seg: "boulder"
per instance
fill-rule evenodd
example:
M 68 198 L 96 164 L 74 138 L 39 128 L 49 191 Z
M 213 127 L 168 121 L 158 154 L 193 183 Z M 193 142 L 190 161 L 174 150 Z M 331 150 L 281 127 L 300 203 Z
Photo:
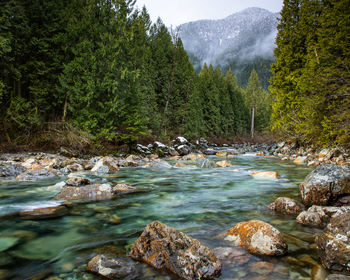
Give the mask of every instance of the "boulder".
M 284 240 L 282 235 L 277 229 L 273 227 L 269 224 L 258 220 L 250 220 L 252 221 L 238 223 L 237 225 L 229 230 L 226 235 L 225 240 L 231 241 L 235 246 L 240 246 L 244 248 L 253 254 L 261 255 L 276 256 L 280 256 L 286 254 L 288 249 L 288 246 Z
M 25 167 L 20 164 L 5 163 L 1 163 L 3 164 L 0 164 L 0 177 L 15 177 L 24 172 L 27 170 Z
M 191 151 L 190 147 L 186 145 L 181 145 L 176 148 L 176 149 L 179 154 L 179 155 L 184 156 L 184 155 L 188 155 Z
M 345 272 L 350 272 L 350 208 L 349 211 L 338 211 L 333 217 L 330 221 L 325 230 L 322 234 L 316 236 L 317 251 L 322 263 L 324 267 L 330 270 Z
M 45 169 L 40 169 L 42 170 L 28 170 L 25 172 L 17 176 L 16 179 L 19 181 L 30 181 L 45 180 L 52 179 L 56 177 L 56 175 L 52 173 Z
M 252 177 L 259 178 L 268 178 L 275 179 L 280 177 L 280 176 L 277 172 L 271 171 L 257 171 L 259 172 L 254 172 L 250 174 Z
M 70 177 L 72 178 L 68 178 L 65 184 L 68 186 L 77 186 L 75 187 L 80 186 L 87 185 L 91 184 L 91 182 L 88 178 L 76 177 Z
M 114 195 L 111 184 L 94 184 L 92 185 L 81 186 L 77 187 L 69 186 L 64 187 L 60 193 L 53 199 L 58 200 L 65 200 L 69 201 L 80 200 L 97 201 L 101 200 L 112 199 Z
M 167 269 L 176 275 L 180 278 L 189 280 L 196 279 L 212 279 L 221 275 L 221 264 L 211 249 L 204 246 L 197 240 L 177 230 L 159 222 L 155 221 L 148 225 L 143 232 L 130 251 L 130 256 L 136 260 L 145 262 L 157 269 Z
M 281 197 L 274 200 L 276 201 L 272 203 L 266 207 L 270 210 L 289 215 L 297 215 L 301 213 L 301 212 L 305 210 L 305 206 L 299 202 L 293 199 L 286 197 Z
M 300 156 L 296 158 L 295 158 L 293 162 L 296 164 L 305 164 L 307 159 L 307 157 L 305 156 Z
M 301 224 L 309 226 L 322 228 L 323 227 L 327 224 L 332 216 L 338 212 L 340 208 L 339 207 L 323 206 L 319 206 L 315 205 L 302 212 L 301 212 L 296 221 Z
M 304 211 L 300 213 L 296 219 L 297 222 L 304 225 L 313 227 L 317 227 L 321 228 L 325 226 L 326 218 L 325 220 L 326 215 L 324 213 L 318 212 L 306 211 Z
M 91 170 L 93 172 L 103 173 L 107 173 L 120 170 L 119 169 L 119 163 L 116 159 L 107 156 L 100 159 L 94 166 Z
M 141 190 L 126 184 L 116 184 L 112 189 L 113 193 L 119 195 L 133 193 L 143 191 Z
M 227 167 L 233 167 L 233 165 L 226 160 L 224 161 L 220 161 L 215 163 L 215 166 L 218 167 L 224 168 Z
M 134 155 L 130 155 L 125 159 L 126 161 L 126 166 L 129 167 L 135 167 L 139 166 L 141 161 L 143 161 L 141 160 L 143 159 L 138 156 Z
M 174 140 L 173 139 L 174 146 L 186 145 L 189 144 L 188 140 L 185 138 L 180 136 L 178 137 Z
M 60 217 L 65 215 L 69 212 L 67 207 L 62 205 L 58 205 L 60 206 L 47 207 L 43 208 L 39 208 L 28 211 L 20 212 L 19 214 L 22 219 L 33 220 L 37 220 L 55 218 Z
M 202 152 L 206 155 L 216 155 L 216 151 L 215 150 L 211 148 L 208 148 Z
M 217 152 L 216 155 L 218 157 L 226 157 L 227 155 L 227 151 L 219 151 L 221 152 Z
M 139 279 L 138 273 L 135 267 L 135 263 L 130 259 L 119 257 L 112 256 L 108 255 L 100 254 L 90 260 L 87 266 L 87 271 L 91 272 L 98 275 L 102 276 L 108 279 L 119 279 L 128 280 Z
M 321 165 L 319 166 L 307 176 L 303 183 L 301 183 L 299 187 L 301 195 L 303 202 L 306 206 L 319 205 L 329 205 L 333 203 L 339 196 L 346 194 L 350 194 L 350 168 L 345 166 L 330 165 L 328 164 L 326 165 Z
M 181 160 L 186 161 L 195 161 L 201 159 L 206 159 L 206 156 L 202 154 L 198 154 L 192 153 L 187 155 L 186 155 L 181 158 Z
M 137 144 L 136 149 L 140 154 L 151 154 L 151 152 L 149 148 L 140 144 Z

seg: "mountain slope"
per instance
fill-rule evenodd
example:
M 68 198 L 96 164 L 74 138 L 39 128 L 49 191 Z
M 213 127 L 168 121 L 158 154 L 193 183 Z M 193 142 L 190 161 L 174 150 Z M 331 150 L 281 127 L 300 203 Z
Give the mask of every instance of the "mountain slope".
M 188 23 L 181 25 L 180 36 L 189 55 L 197 70 L 206 62 L 225 69 L 232 67 L 241 85 L 246 84 L 248 77 L 243 77 L 239 79 L 241 69 L 239 65 L 244 65 L 249 68 L 249 63 L 253 65 L 264 60 L 264 66 L 260 68 L 265 70 L 264 78 L 268 71 L 270 63 L 273 61 L 274 40 L 277 33 L 278 15 L 261 8 L 249 8 L 220 20 L 202 20 Z M 267 77 L 263 83 L 266 88 Z

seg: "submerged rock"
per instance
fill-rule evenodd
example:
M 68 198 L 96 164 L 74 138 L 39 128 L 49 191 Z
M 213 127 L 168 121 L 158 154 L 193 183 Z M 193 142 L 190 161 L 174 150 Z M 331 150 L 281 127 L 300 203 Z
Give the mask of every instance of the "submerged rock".
M 206 159 L 206 156 L 202 154 L 198 154 L 193 153 L 186 155 L 182 157 L 181 156 L 181 160 L 186 161 L 194 161 L 202 159 Z
M 322 263 L 327 269 L 332 270 L 346 272 L 350 272 L 350 211 L 344 212 L 339 211 L 333 216 L 324 232 L 316 237 L 317 251 Z
M 69 212 L 67 207 L 63 206 L 64 205 L 59 205 L 59 206 L 40 208 L 38 208 L 33 210 L 21 212 L 19 214 L 22 219 L 28 219 L 33 220 L 46 219 L 60 217 L 65 215 Z
M 130 251 L 130 255 L 133 259 L 145 262 L 158 269 L 167 269 L 182 279 L 212 279 L 220 276 L 221 270 L 221 264 L 211 249 L 204 246 L 197 240 L 177 230 L 159 222 L 155 221 L 148 225 L 140 237 Z
M 120 195 L 123 194 L 127 194 L 132 193 L 144 191 L 137 188 L 131 186 L 127 184 L 116 184 L 112 189 L 113 193 L 116 194 Z
M 5 237 L 0 237 L 0 252 L 3 252 L 18 244 L 20 238 L 16 237 L 12 237 L 8 236 L 9 237 L 3 236 Z
M 218 167 L 224 168 L 227 167 L 233 167 L 233 165 L 226 160 L 224 161 L 220 161 L 215 163 L 215 166 Z
M 331 274 L 324 280 L 350 280 L 350 276 L 343 275 L 339 274 Z
M 306 206 L 319 205 L 330 205 L 334 201 L 340 196 L 346 194 L 350 194 L 350 171 L 349 167 L 343 166 L 339 166 L 326 164 L 319 166 L 307 176 L 303 183 L 301 183 L 299 188 L 303 202 Z
M 118 279 L 127 280 L 140 279 L 137 271 L 135 268 L 135 263 L 130 259 L 118 257 L 118 258 L 112 256 L 100 254 L 91 259 L 87 266 L 87 271 L 91 272 L 104 277 L 108 279 Z
M 235 246 L 240 246 L 244 248 L 253 254 L 275 256 L 280 256 L 286 254 L 288 249 L 288 246 L 284 240 L 282 235 L 277 229 L 273 227 L 269 224 L 258 220 L 250 220 L 252 221 L 238 223 L 237 225 L 229 230 L 226 235 L 225 240 L 231 241 Z
M 76 200 L 82 200 L 97 201 L 101 200 L 112 199 L 114 195 L 113 191 L 112 190 L 112 186 L 109 184 L 92 184 L 94 185 L 89 185 L 77 187 L 68 186 L 64 187 L 60 193 L 53 199 L 58 200 L 69 200 L 67 201 Z
M 252 177 L 259 178 L 270 178 L 275 179 L 280 177 L 280 176 L 277 172 L 271 171 L 261 171 L 259 172 L 254 172 L 250 174 Z
M 276 201 L 272 203 L 266 207 L 270 210 L 289 215 L 296 215 L 300 214 L 304 209 L 305 211 L 305 206 L 299 202 L 293 199 L 286 197 L 281 197 L 274 200 Z
M 44 180 L 51 179 L 56 177 L 56 175 L 52 173 L 45 169 L 40 169 L 42 170 L 29 170 L 17 176 L 16 179 L 19 181 L 31 181 Z
M 241 266 L 249 262 L 252 256 L 251 254 L 250 254 L 245 250 L 241 248 L 237 247 L 220 247 L 212 249 L 217 257 L 222 263 L 227 264 L 231 266 Z

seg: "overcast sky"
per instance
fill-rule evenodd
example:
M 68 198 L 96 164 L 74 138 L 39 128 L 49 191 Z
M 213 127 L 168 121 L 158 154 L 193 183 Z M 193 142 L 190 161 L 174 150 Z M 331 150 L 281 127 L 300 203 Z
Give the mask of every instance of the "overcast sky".
M 141 9 L 145 4 L 152 20 L 154 23 L 159 16 L 167 26 L 171 25 L 176 26 L 180 24 L 201 19 L 221 19 L 249 7 L 259 7 L 264 8 L 272 12 L 281 12 L 283 0 L 137 0 L 136 5 Z

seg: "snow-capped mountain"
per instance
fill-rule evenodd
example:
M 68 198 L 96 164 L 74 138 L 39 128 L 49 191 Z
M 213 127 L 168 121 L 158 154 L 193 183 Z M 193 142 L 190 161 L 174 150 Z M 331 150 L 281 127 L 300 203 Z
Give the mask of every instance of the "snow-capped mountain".
M 187 23 L 180 26 L 180 36 L 186 49 L 190 56 L 202 64 L 205 62 L 215 65 L 225 66 L 229 64 L 233 61 L 253 60 L 257 57 L 272 58 L 273 56 L 274 43 L 277 32 L 278 16 L 280 15 L 261 8 L 249 8 L 220 20 L 203 20 Z

